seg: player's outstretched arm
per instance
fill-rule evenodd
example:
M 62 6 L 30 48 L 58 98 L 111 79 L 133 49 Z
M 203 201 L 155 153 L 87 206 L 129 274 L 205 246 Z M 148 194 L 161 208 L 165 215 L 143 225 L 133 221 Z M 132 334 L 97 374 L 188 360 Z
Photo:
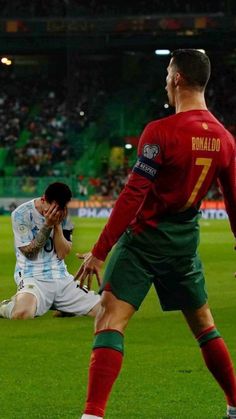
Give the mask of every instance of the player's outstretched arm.
M 89 253 L 83 254 L 77 254 L 77 255 L 79 259 L 83 259 L 84 261 L 77 272 L 74 277 L 74 280 L 79 280 L 80 284 L 80 288 L 82 288 L 85 284 L 85 282 L 87 282 L 87 286 L 90 291 L 91 288 L 93 279 L 94 275 L 95 275 L 97 282 L 100 287 L 101 283 L 101 270 L 103 263 L 104 262 L 98 259 L 90 252 Z

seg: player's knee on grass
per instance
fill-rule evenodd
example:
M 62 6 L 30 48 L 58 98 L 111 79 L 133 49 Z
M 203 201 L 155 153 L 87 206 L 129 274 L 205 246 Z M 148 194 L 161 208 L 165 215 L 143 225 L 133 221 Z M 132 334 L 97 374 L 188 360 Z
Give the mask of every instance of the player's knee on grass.
M 14 310 L 13 308 L 11 319 L 14 320 L 23 320 L 30 319 L 34 318 L 34 314 L 31 309 L 31 311 L 27 309 L 20 309 Z
M 36 297 L 32 294 L 27 293 L 23 293 L 21 294 L 17 294 L 16 296 L 15 303 L 14 307 L 12 311 L 11 318 L 14 320 L 33 319 L 35 316 L 37 306 L 37 302 Z

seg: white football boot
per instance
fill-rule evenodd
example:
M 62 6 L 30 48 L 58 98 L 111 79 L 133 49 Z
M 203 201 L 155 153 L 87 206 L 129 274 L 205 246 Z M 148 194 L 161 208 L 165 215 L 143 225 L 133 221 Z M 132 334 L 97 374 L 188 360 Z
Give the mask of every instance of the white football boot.
M 228 405 L 227 408 L 227 418 L 230 419 L 236 419 L 236 408 Z
M 10 299 L 5 299 L 7 300 L 2 300 L 4 301 L 0 302 L 0 318 L 4 318 L 6 317 L 6 313 L 5 315 L 7 306 L 12 300 Z

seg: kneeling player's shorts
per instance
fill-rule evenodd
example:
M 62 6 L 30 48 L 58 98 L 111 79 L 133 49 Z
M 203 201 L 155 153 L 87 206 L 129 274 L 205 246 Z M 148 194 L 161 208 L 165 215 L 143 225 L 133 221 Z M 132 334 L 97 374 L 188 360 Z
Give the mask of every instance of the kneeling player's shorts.
M 131 231 L 127 231 L 120 239 L 111 256 L 106 269 L 102 286 L 101 285 L 100 293 L 104 290 L 110 290 L 117 298 L 132 304 L 137 311 L 153 283 L 159 298 L 162 309 L 166 311 L 171 310 L 179 310 L 189 308 L 198 308 L 207 302 L 207 293 L 205 287 L 205 281 L 201 262 L 196 252 L 186 255 L 160 255 L 158 251 L 145 239 L 145 234 L 134 235 Z
M 36 279 L 26 278 L 21 278 L 17 284 L 18 288 L 17 294 L 28 293 L 33 294 L 37 300 L 36 316 L 40 316 L 46 313 L 51 308 L 68 313 L 72 313 L 78 316 L 87 315 L 90 310 L 100 301 L 100 296 L 93 291 L 89 291 L 85 289 L 81 289 L 78 282 L 74 281 L 72 275 L 70 275 L 64 279 L 60 279 L 51 281 L 41 281 Z

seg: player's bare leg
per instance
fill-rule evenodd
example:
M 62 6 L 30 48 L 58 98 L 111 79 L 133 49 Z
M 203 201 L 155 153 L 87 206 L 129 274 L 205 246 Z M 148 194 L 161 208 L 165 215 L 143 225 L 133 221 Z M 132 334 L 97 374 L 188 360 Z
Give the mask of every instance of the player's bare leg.
M 183 313 L 193 333 L 199 344 L 207 367 L 223 390 L 227 401 L 227 418 L 236 419 L 236 379 L 232 361 L 229 353 L 224 341 L 221 337 L 214 324 L 214 320 L 208 305 L 204 304 L 201 308 L 193 310 L 183 310 Z
M 33 294 L 29 293 L 20 293 L 15 296 L 15 303 L 11 314 L 11 318 L 16 320 L 17 319 L 30 319 L 35 317 L 35 315 L 37 307 L 37 300 L 35 296 Z
M 101 306 L 96 319 L 96 331 L 90 363 L 87 399 L 83 419 L 96 418 L 103 418 L 107 401 L 114 383 L 119 374 L 121 368 L 123 357 L 123 346 L 124 332 L 129 320 L 135 311 L 134 307 L 127 303 L 117 299 L 111 292 L 105 291 L 102 293 Z
M 113 329 L 118 331 L 123 334 L 128 323 L 130 319 L 135 312 L 135 308 L 127 302 L 117 299 L 112 292 L 108 291 L 104 291 L 102 295 L 101 302 L 101 311 L 100 309 L 96 318 L 95 324 L 96 328 L 96 332 L 100 333 L 99 332 L 105 329 Z

